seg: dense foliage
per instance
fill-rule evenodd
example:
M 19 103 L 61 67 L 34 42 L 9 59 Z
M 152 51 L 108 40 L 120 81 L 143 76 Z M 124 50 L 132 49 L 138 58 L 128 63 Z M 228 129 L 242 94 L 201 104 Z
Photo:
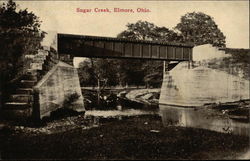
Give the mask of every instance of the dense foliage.
M 25 54 L 34 54 L 40 46 L 40 43 L 44 36 L 44 32 L 40 31 L 40 22 L 37 16 L 33 13 L 26 10 L 28 9 L 18 11 L 16 3 L 11 0 L 6 4 L 3 3 L 0 7 L 0 44 L 1 52 L 0 50 L 1 68 L 1 73 L 4 71 L 10 73 L 16 74 L 20 68 L 23 64 L 23 58 Z M 10 77 L 13 78 L 12 74 Z
M 116 79 L 120 78 L 118 77 L 119 71 L 118 73 L 118 68 L 114 67 L 117 65 L 118 61 L 113 60 L 109 59 L 98 59 L 94 58 L 92 59 L 88 59 L 84 61 L 79 64 L 79 74 L 80 82 L 82 85 L 83 86 L 96 86 L 98 85 L 98 81 L 103 85 L 113 86 L 117 85 L 119 81 Z
M 3 72 L 14 73 L 9 77 L 13 78 L 13 77 L 23 64 L 23 58 L 25 54 L 34 54 L 40 46 L 40 43 L 44 36 L 44 32 L 40 31 L 40 22 L 37 16 L 33 13 L 26 10 L 28 9 L 22 10 L 18 10 L 16 3 L 11 0 L 6 4 L 3 3 L 0 7 L 0 46 L 1 50 L 0 54 L 1 64 L 1 73 Z
M 225 42 L 226 37 L 224 35 L 218 27 L 218 26 L 215 22 L 212 17 L 201 12 L 191 12 L 193 13 L 188 13 L 181 17 L 181 22 L 176 25 L 175 29 L 179 30 L 184 38 L 183 42 L 191 42 L 195 44 L 196 45 L 208 44 L 212 44 L 214 46 L 221 47 L 225 47 Z
M 17 77 L 19 73 L 23 71 L 24 65 L 24 54 L 32 54 L 36 53 L 38 48 L 40 47 L 40 43 L 44 37 L 45 33 L 40 30 L 40 23 L 39 19 L 34 13 L 26 11 L 27 9 L 23 10 L 19 9 L 15 2 L 10 0 L 6 3 L 0 4 L 0 63 L 0 92 L 5 87 L 7 82 Z
M 165 27 L 159 27 L 152 23 L 145 21 L 138 21 L 135 23 L 129 23 L 125 26 L 127 26 L 127 29 L 124 31 L 118 34 L 118 37 L 121 38 L 126 38 L 136 40 L 146 40 L 161 41 L 161 42 L 168 41 L 172 41 L 170 42 L 176 41 L 178 42 L 182 40 L 182 36 L 177 34 L 176 32 Z

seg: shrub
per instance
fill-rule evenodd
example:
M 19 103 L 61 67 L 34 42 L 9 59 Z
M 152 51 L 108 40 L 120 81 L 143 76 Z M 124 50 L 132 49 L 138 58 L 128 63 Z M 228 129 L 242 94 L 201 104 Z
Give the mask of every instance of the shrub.
M 72 106 L 73 103 L 79 99 L 80 95 L 75 92 L 71 94 L 68 94 L 65 98 L 64 102 L 63 103 L 63 108 L 67 108 L 71 106 Z

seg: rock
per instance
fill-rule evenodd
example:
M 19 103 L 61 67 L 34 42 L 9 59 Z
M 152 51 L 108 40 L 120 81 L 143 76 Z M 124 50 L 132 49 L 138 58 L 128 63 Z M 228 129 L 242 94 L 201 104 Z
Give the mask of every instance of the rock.
M 0 123 L 0 130 L 4 128 L 5 126 L 5 125 Z
M 150 132 L 155 133 L 159 133 L 161 131 L 157 130 L 150 130 Z
M 41 131 L 39 132 L 45 133 L 47 130 L 45 128 L 43 128 L 39 130 Z
M 120 105 L 119 105 L 116 107 L 118 108 L 116 109 L 121 111 L 122 110 L 122 106 Z

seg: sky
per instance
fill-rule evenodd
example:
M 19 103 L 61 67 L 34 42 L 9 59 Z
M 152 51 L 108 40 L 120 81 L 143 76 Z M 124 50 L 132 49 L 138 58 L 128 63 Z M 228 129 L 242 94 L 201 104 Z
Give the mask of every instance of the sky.
M 215 22 L 226 37 L 226 46 L 232 48 L 249 48 L 249 1 L 130 1 L 126 1 L 17 1 L 17 3 L 21 9 L 28 8 L 28 10 L 33 12 L 43 21 L 41 27 L 44 31 L 55 31 L 59 33 L 77 34 L 86 35 L 99 36 L 116 37 L 121 32 L 126 29 L 126 25 L 129 23 L 134 23 L 140 20 L 151 22 L 158 26 L 164 26 L 168 28 L 173 29 L 180 20 L 181 16 L 182 16 L 189 12 L 202 12 L 213 17 Z M 112 12 L 114 8 L 133 9 L 135 13 L 124 13 Z M 95 8 L 102 9 L 108 8 L 111 12 L 95 12 Z M 82 12 L 77 12 L 77 8 L 82 9 L 91 9 L 91 12 L 84 13 Z M 141 8 L 150 10 L 150 12 L 137 12 L 137 8 Z

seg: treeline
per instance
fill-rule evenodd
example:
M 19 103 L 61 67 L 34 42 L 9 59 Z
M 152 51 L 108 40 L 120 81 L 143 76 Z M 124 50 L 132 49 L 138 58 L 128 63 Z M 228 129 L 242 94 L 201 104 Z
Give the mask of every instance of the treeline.
M 163 62 L 161 61 L 137 60 L 139 59 L 112 59 L 92 58 L 82 62 L 79 65 L 79 75 L 81 86 L 98 86 L 98 81 L 100 84 L 100 86 L 125 86 L 129 85 L 136 86 L 157 87 L 161 87 L 162 77 Z
M 116 85 L 124 86 L 129 85 L 153 87 L 159 87 L 161 86 L 163 71 L 163 62 L 161 61 L 138 60 L 128 59 L 98 59 L 94 58 L 92 59 L 88 59 L 79 65 L 79 71 L 80 81 L 82 86 L 98 86 L 98 83 L 102 85 L 111 86 L 118 86 Z M 182 16 L 180 21 L 173 30 L 163 27 L 156 26 L 155 24 L 145 21 L 138 21 L 135 23 L 127 23 L 127 29 L 116 36 L 119 38 L 124 38 L 136 40 L 146 40 L 164 42 L 172 42 L 191 43 L 195 45 L 210 44 L 214 46 L 221 47 L 225 47 L 225 37 L 216 24 L 211 16 L 205 14 L 200 12 L 192 12 Z

